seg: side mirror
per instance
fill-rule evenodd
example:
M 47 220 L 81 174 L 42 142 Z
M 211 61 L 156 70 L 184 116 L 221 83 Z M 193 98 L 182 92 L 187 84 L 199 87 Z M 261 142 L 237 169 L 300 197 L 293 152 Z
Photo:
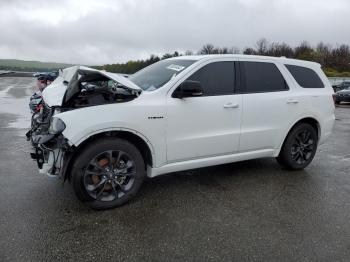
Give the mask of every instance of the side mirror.
M 191 97 L 202 96 L 203 94 L 203 90 L 199 81 L 196 81 L 186 80 L 176 89 L 172 96 L 172 97 L 181 99 L 187 97 Z

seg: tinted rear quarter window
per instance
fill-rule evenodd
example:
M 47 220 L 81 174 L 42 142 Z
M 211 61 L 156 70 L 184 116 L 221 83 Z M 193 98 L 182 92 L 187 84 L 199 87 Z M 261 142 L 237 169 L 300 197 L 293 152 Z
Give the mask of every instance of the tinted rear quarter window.
M 288 86 L 286 82 L 281 73 L 275 64 L 266 62 L 251 62 L 245 61 L 240 63 L 241 67 L 241 71 L 243 75 L 242 81 L 244 89 L 240 92 L 248 93 L 271 92 L 288 90 Z
M 203 89 L 203 96 L 225 95 L 234 94 L 234 62 L 214 62 L 203 67 L 196 72 L 188 78 L 188 80 L 195 81 L 199 81 Z
M 292 65 L 286 65 L 287 68 L 299 85 L 304 88 L 324 88 L 324 85 L 322 81 L 314 70 L 305 67 Z

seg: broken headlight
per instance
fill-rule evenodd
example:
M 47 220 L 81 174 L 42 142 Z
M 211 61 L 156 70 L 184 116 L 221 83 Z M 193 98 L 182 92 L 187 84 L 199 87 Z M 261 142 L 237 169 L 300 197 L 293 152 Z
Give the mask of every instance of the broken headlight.
M 52 117 L 50 124 L 49 130 L 49 134 L 59 134 L 64 131 L 64 130 L 66 127 L 65 123 L 59 118 L 55 117 Z

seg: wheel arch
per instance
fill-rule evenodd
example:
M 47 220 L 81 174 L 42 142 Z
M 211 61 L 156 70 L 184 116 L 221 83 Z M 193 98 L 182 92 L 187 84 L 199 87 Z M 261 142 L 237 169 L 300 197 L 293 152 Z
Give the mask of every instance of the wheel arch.
M 278 156 L 282 148 L 282 147 L 290 133 L 296 126 L 302 123 L 307 123 L 311 125 L 316 130 L 317 134 L 317 139 L 319 142 L 321 135 L 321 127 L 319 122 L 315 117 L 309 116 L 310 117 L 305 117 L 300 119 L 296 121 L 289 127 L 288 131 L 278 149 L 275 153 L 275 156 Z
M 317 134 L 318 141 L 321 136 L 321 127 L 319 122 L 316 118 L 312 117 L 305 117 L 296 122 L 290 129 L 288 133 L 297 125 L 301 123 L 307 123 L 309 124 L 316 130 Z
M 78 144 L 72 146 L 72 150 L 73 149 L 66 159 L 67 162 L 64 168 L 64 179 L 70 179 L 71 174 L 70 173 L 71 170 L 76 158 L 79 154 L 85 148 L 93 142 L 99 139 L 114 137 L 124 139 L 129 142 L 133 144 L 140 152 L 143 158 L 145 163 L 145 167 L 147 168 L 147 166 L 152 167 L 154 163 L 154 153 L 152 145 L 150 144 L 148 140 L 138 133 L 127 130 L 110 130 L 108 131 L 104 131 L 97 133 L 92 134 Z

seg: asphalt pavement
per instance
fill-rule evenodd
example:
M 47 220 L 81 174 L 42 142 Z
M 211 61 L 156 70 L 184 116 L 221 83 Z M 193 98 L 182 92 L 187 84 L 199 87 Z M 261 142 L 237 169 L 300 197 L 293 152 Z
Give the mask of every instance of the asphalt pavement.
M 170 174 L 147 180 L 134 200 L 119 208 L 106 211 L 93 211 L 76 199 L 69 184 L 38 174 L 36 165 L 29 157 L 30 146 L 24 137 L 30 116 L 28 106 L 28 97 L 34 89 L 35 81 L 31 78 L 17 78 L 5 77 L 0 80 L 0 261 L 231 261 L 350 261 L 350 107 L 337 108 L 335 130 L 328 142 L 320 147 L 313 162 L 303 171 L 292 172 L 284 170 L 272 159 L 260 159 Z

